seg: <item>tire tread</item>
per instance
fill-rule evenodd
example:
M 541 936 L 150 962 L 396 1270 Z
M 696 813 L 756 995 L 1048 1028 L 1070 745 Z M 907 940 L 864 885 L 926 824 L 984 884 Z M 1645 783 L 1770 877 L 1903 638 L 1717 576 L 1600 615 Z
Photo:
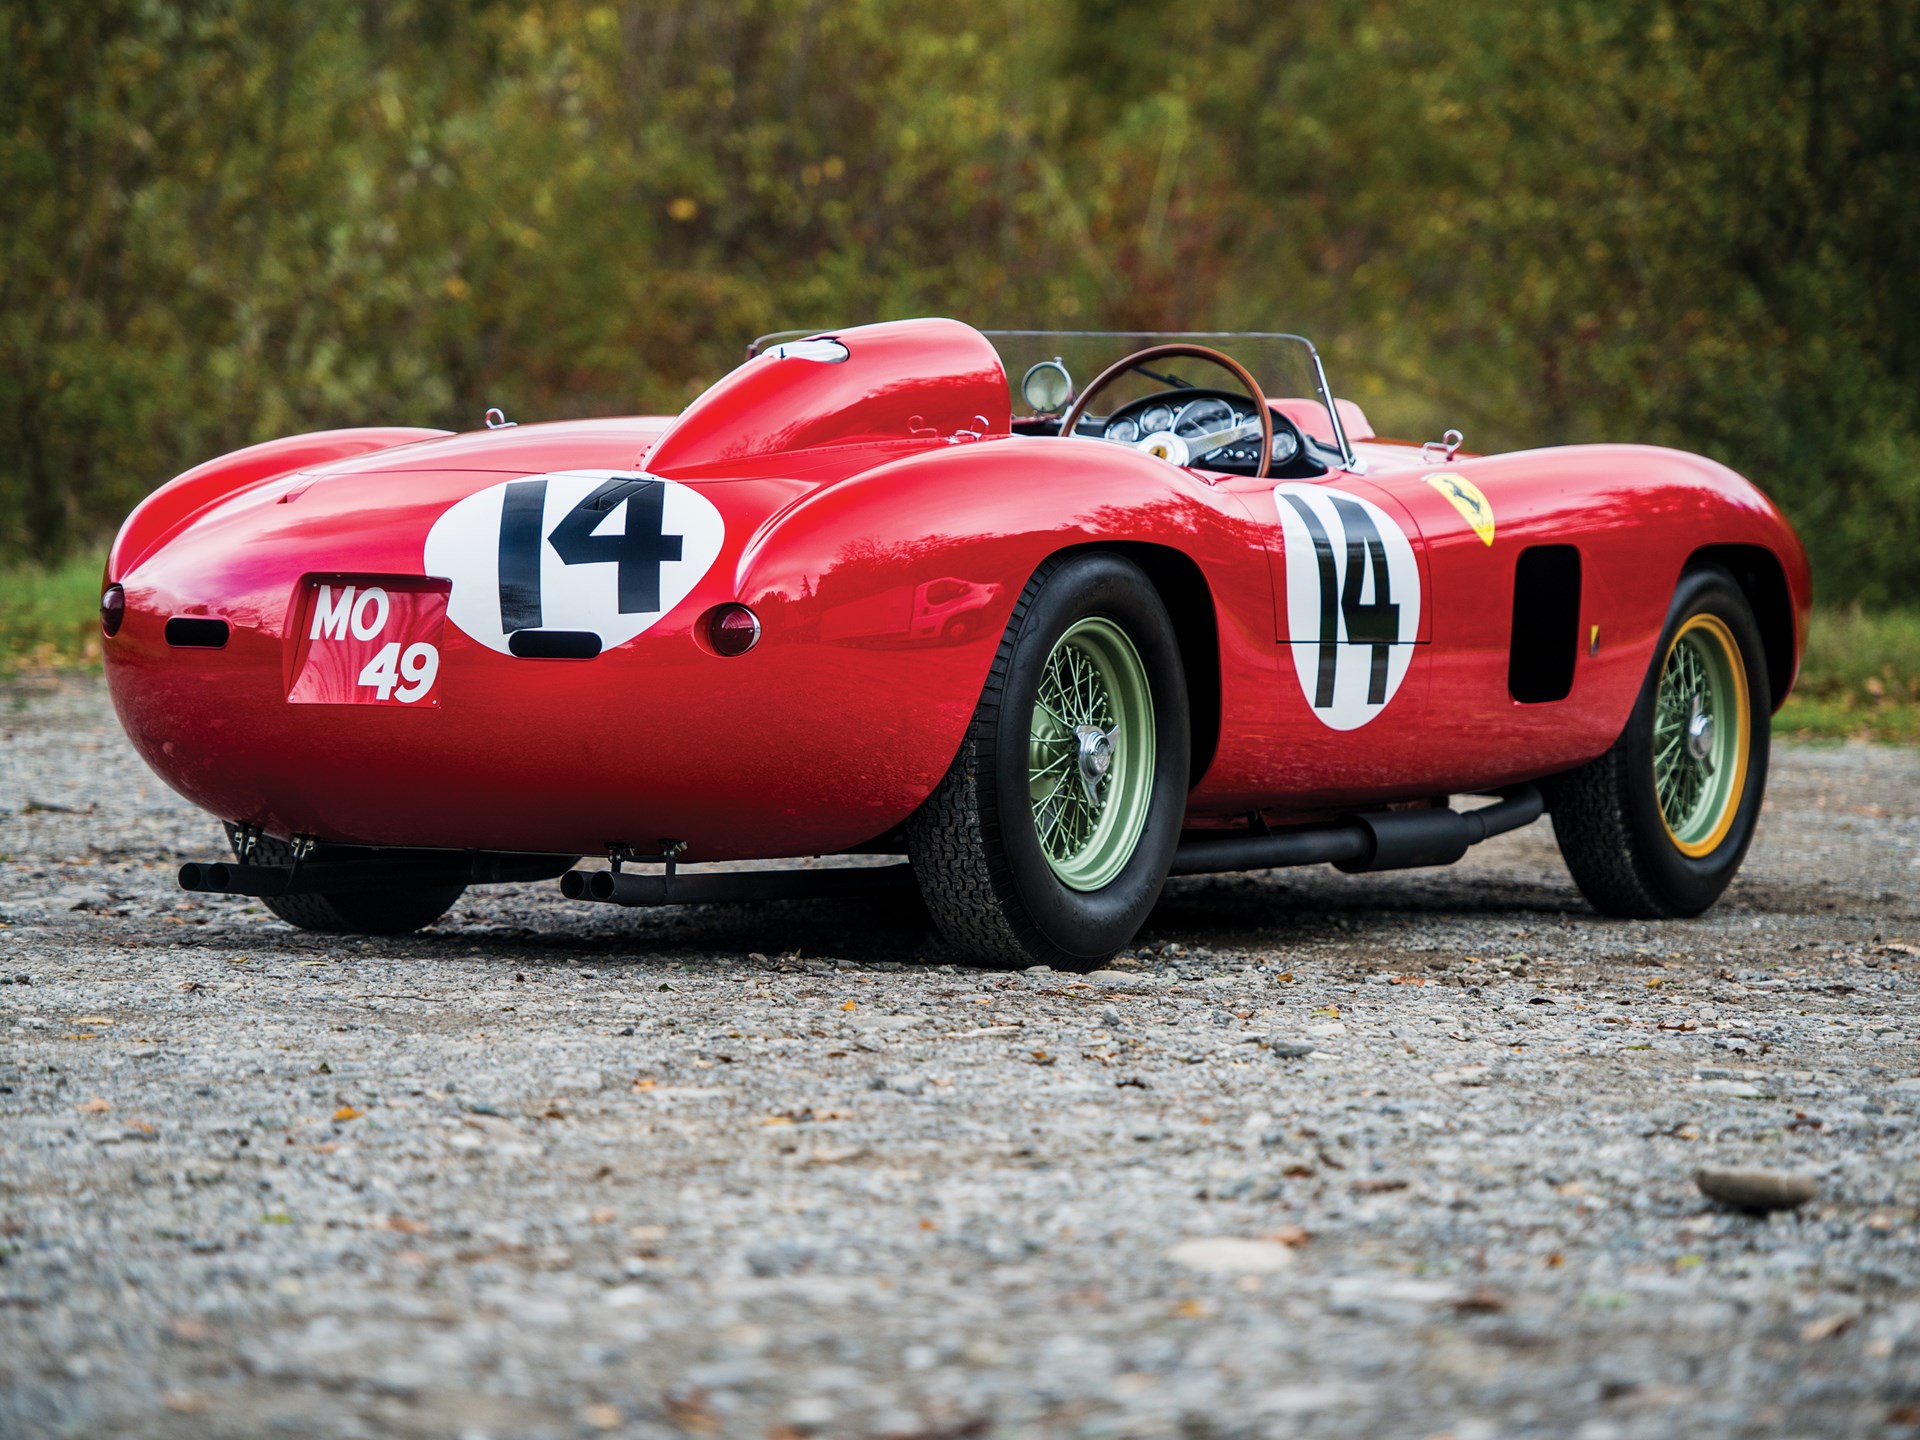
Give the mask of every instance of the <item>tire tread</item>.
M 907 825 L 915 879 L 938 928 L 949 941 L 982 962 L 1012 967 L 1033 964 L 1035 953 L 1054 950 L 1031 924 L 1016 924 L 1017 908 L 1002 901 L 1013 893 L 1013 877 L 1000 839 L 993 770 L 989 758 L 1016 643 L 1028 612 L 1048 579 L 1065 563 L 1058 556 L 1040 565 L 1014 604 L 974 714 L 952 766 Z

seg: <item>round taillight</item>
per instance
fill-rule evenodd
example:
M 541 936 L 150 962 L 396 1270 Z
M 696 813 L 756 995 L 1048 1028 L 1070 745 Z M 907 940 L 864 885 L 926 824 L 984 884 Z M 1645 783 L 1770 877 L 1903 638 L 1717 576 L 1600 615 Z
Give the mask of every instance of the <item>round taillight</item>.
M 101 624 L 104 634 L 109 637 L 114 636 L 121 627 L 125 612 L 125 595 L 123 587 L 117 583 L 106 587 L 100 605 Z
M 729 604 L 716 608 L 709 620 L 708 637 L 713 648 L 720 656 L 733 657 L 741 655 L 752 649 L 760 637 L 761 625 L 753 611 L 741 604 Z

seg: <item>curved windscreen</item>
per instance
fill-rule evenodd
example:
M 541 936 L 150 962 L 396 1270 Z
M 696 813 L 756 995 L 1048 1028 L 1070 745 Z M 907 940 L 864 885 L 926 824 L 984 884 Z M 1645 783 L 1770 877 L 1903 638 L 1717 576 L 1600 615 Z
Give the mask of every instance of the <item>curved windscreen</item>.
M 1335 445 L 1351 468 L 1355 458 L 1316 348 L 1304 336 L 1275 332 L 1144 332 L 984 330 L 1004 363 L 1015 419 L 1059 415 L 1087 383 L 1113 362 L 1138 351 L 1170 343 L 1189 343 L 1221 351 L 1247 368 L 1270 400 L 1312 400 L 1325 409 Z M 1167 387 L 1239 389 L 1231 374 L 1201 359 L 1175 358 L 1119 379 L 1101 395 L 1096 404 L 1103 415 L 1133 399 Z M 749 358 L 779 343 L 835 332 L 818 330 L 791 330 L 758 337 L 748 349 Z M 1057 366 L 1066 379 L 1050 372 L 1032 386 L 1023 383 L 1035 366 Z

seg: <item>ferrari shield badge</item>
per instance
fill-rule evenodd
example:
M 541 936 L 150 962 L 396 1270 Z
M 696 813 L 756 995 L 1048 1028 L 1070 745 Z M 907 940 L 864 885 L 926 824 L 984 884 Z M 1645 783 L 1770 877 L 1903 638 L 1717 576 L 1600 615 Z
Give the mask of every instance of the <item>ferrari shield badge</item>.
M 1274 491 L 1283 536 L 1288 634 L 1297 677 L 1315 716 L 1334 730 L 1354 730 L 1366 724 L 1383 711 L 1407 676 L 1418 631 L 1422 596 L 1419 569 L 1411 541 L 1391 515 L 1367 499 L 1325 486 L 1288 482 Z
M 1493 509 L 1485 494 L 1471 481 L 1454 474 L 1436 473 L 1425 477 L 1427 483 L 1448 500 L 1485 544 L 1491 548 L 1495 535 L 1495 519 Z

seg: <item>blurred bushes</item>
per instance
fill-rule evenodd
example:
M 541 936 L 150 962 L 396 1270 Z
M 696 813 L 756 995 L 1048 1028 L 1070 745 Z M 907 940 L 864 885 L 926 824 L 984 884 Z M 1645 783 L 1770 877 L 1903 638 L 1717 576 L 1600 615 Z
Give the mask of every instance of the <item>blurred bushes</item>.
M 1920 0 L 1328 0 L 1314 5 L 1228 0 L 1181 8 L 1086 0 L 1039 6 L 1008 0 L 560 0 L 527 9 L 480 0 L 88 0 L 12 0 L 0 15 L 0 554 L 49 553 L 103 536 L 151 486 L 213 452 L 298 429 L 399 420 L 471 428 L 491 402 L 522 418 L 678 408 L 762 330 L 942 311 L 985 325 L 1305 329 L 1382 431 L 1424 438 L 1458 422 L 1473 449 L 1610 438 L 1674 443 L 1724 458 L 1787 504 L 1814 550 L 1825 599 L 1920 600 Z

